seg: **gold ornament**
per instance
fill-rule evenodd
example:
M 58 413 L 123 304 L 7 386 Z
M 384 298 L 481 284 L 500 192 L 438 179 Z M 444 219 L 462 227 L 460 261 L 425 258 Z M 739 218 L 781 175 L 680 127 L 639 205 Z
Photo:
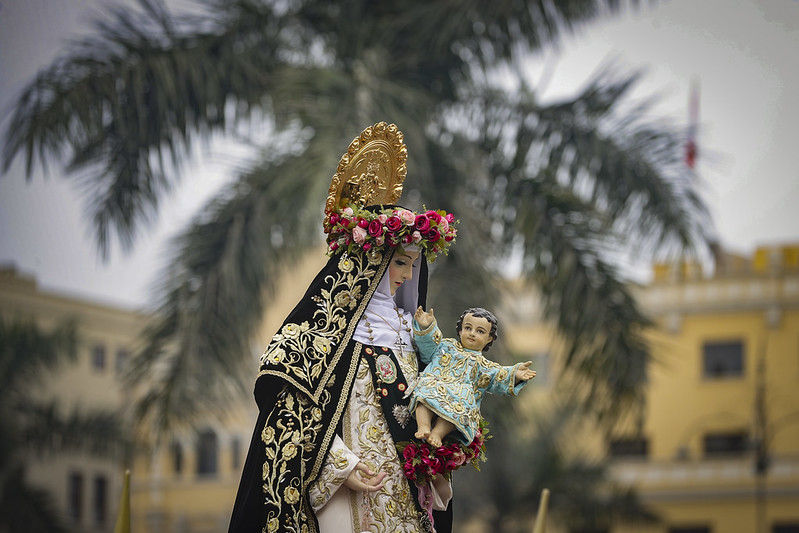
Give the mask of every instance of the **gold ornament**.
M 335 174 L 332 179 L 324 213 L 330 214 L 349 205 L 354 205 L 362 207 L 372 205 L 395 204 L 401 195 L 404 181 L 407 174 L 407 152 L 403 139 L 403 135 L 396 125 L 379 122 L 362 131 L 350 144 L 346 153 L 342 155 Z

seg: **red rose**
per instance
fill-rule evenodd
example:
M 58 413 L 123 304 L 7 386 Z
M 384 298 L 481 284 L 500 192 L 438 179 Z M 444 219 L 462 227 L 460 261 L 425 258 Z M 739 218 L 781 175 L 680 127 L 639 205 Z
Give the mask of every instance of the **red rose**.
M 395 216 L 392 216 L 387 219 L 385 224 L 387 229 L 390 231 L 395 232 L 401 228 L 403 224 L 399 217 Z
M 435 242 L 439 240 L 441 236 L 437 229 L 432 229 L 430 230 L 424 234 L 424 238 L 429 241 L 431 242 Z
M 407 234 L 403 236 L 402 240 L 404 244 L 411 244 L 413 241 L 413 237 L 411 234 Z
M 425 214 L 429 219 L 434 220 L 436 224 L 439 223 L 442 218 L 440 214 L 435 211 L 431 210 L 430 210 L 425 213 Z
M 330 225 L 333 226 L 337 223 L 339 219 L 339 215 L 336 213 L 334 213 L 330 215 L 329 222 Z
M 383 227 L 381 223 L 377 220 L 373 220 L 368 226 L 368 232 L 370 236 L 375 237 L 382 235 L 383 231 Z
M 454 215 L 453 215 L 450 213 L 446 215 L 446 219 L 450 224 L 454 223 L 455 220 Z
M 417 455 L 418 449 L 416 445 L 412 443 L 406 446 L 403 451 L 403 457 L 406 459 L 411 459 Z
M 367 219 L 359 218 L 361 219 L 358 219 L 357 225 L 362 228 L 367 228 L 369 225 L 369 221 L 365 220 Z
M 426 215 L 421 214 L 416 216 L 414 225 L 415 229 L 423 233 L 430 229 L 430 221 Z

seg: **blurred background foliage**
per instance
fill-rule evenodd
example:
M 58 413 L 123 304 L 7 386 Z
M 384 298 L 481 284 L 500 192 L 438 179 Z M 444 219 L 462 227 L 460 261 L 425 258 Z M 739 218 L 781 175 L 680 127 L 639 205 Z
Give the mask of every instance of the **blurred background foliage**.
M 251 131 L 269 128 L 255 159 L 243 161 L 233 184 L 215 198 L 175 237 L 169 264 L 153 297 L 157 309 L 141 350 L 133 359 L 129 380 L 141 392 L 140 413 L 160 429 L 218 412 L 251 391 L 254 362 L 253 337 L 283 269 L 322 241 L 322 207 L 339 157 L 363 128 L 382 120 L 396 124 L 405 135 L 409 158 L 403 205 L 447 209 L 459 218 L 459 239 L 451 254 L 432 265 L 429 301 L 444 324 L 454 323 L 463 308 L 478 305 L 494 309 L 510 274 L 540 291 L 545 318 L 551 320 L 566 343 L 565 370 L 587 383 L 575 410 L 610 423 L 641 396 L 651 355 L 642 331 L 648 325 L 620 271 L 619 255 L 633 250 L 642 262 L 658 254 L 702 251 L 708 243 L 709 213 L 698 195 L 694 174 L 683 162 L 684 131 L 649 115 L 649 104 L 629 98 L 642 73 L 600 67 L 572 97 L 544 105 L 523 70 L 524 61 L 565 33 L 638 4 L 609 0 L 454 0 L 390 2 L 307 0 L 200 0 L 192 11 L 172 12 L 160 0 L 140 0 L 137 9 L 117 8 L 97 22 L 94 31 L 36 76 L 19 96 L 5 133 L 2 159 L 6 170 L 16 157 L 25 157 L 29 175 L 36 164 L 56 164 L 85 194 L 99 254 L 106 258 L 114 242 L 129 249 L 143 228 L 157 223 L 159 202 L 182 179 L 182 165 L 220 135 L 247 141 Z M 551 457 L 553 469 L 534 474 L 560 476 L 562 486 L 585 487 L 593 484 L 567 481 L 566 473 L 601 480 L 601 467 L 557 463 L 551 434 L 538 427 L 529 439 L 501 444 L 499 428 L 491 445 L 495 456 Z M 514 492 L 526 499 L 548 480 L 525 480 Z M 500 460 L 496 471 L 480 474 L 484 480 L 505 478 Z M 491 357 L 509 361 L 509 353 L 498 346 Z M 614 507 L 585 500 L 584 506 Z M 497 502 L 496 513 L 508 514 Z

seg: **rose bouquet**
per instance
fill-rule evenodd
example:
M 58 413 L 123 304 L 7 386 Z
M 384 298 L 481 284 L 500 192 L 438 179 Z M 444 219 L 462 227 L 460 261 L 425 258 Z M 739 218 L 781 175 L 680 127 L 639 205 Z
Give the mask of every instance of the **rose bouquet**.
M 437 475 L 444 475 L 448 480 L 451 476 L 451 472 L 468 463 L 479 470 L 479 462 L 485 461 L 485 441 L 490 438 L 486 420 L 481 420 L 478 430 L 472 442 L 467 445 L 457 442 L 444 443 L 441 447 L 435 448 L 424 442 L 400 442 L 397 446 L 403 465 L 404 475 L 411 481 L 419 485 L 430 483 Z

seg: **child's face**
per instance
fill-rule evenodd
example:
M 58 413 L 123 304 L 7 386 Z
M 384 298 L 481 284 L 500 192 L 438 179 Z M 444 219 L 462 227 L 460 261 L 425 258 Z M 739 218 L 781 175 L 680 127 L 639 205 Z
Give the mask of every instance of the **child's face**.
M 460 336 L 461 344 L 468 349 L 477 351 L 481 351 L 493 339 L 490 335 L 491 328 L 491 324 L 486 318 L 476 317 L 471 314 L 467 314 L 463 320 Z

